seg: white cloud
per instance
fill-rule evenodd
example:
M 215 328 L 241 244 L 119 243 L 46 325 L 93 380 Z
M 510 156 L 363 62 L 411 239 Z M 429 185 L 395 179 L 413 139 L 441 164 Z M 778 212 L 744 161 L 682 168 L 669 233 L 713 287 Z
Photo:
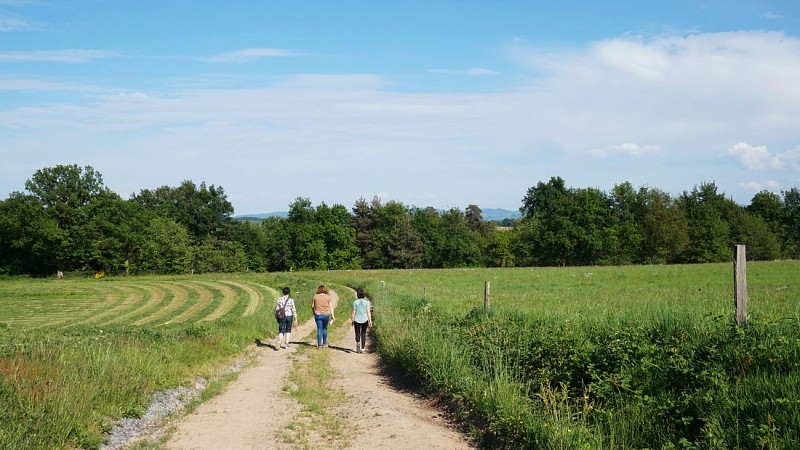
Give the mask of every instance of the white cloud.
M 777 192 L 781 190 L 781 185 L 778 181 L 770 180 L 766 182 L 766 186 L 770 191 Z
M 29 30 L 35 28 L 35 25 L 26 20 L 22 18 L 13 16 L 5 15 L 0 15 L 0 32 L 4 32 L 19 31 Z
M 74 83 L 19 74 L 10 74 L 6 75 L 0 75 L 0 91 L 36 91 L 67 92 L 71 91 L 78 92 L 99 92 L 98 88 L 89 85 Z
M 766 146 L 753 146 L 743 142 L 739 142 L 729 148 L 728 153 L 738 160 L 745 168 L 752 170 L 775 169 L 780 169 L 782 166 L 780 158 L 773 155 L 769 152 Z
M 482 68 L 469 68 L 467 69 L 428 69 L 427 72 L 451 75 L 464 76 L 471 76 L 475 77 L 497 75 L 500 73 L 493 70 Z
M 677 193 L 704 181 L 716 181 L 724 192 L 746 203 L 755 185 L 744 185 L 758 168 L 762 178 L 786 187 L 796 183 L 800 152 L 800 40 L 780 33 L 741 32 L 657 38 L 617 38 L 558 53 L 536 51 L 517 41 L 514 56 L 532 69 L 523 83 L 510 90 L 476 93 L 399 92 L 391 78 L 370 74 L 329 75 L 310 73 L 267 81 L 255 88 L 215 88 L 183 78 L 181 88 L 170 86 L 147 91 L 140 87 L 91 93 L 83 101 L 0 109 L 0 149 L 13 149 L 36 163 L 27 170 L 1 168 L 0 191 L 20 189 L 26 177 L 41 167 L 65 161 L 95 166 L 111 188 L 124 195 L 135 190 L 192 179 L 224 186 L 239 213 L 281 210 L 298 195 L 325 202 L 351 204 L 360 196 L 371 199 L 369 192 L 391 193 L 395 200 L 420 206 L 469 205 L 515 208 L 527 188 L 553 176 L 561 176 L 573 187 L 594 186 L 607 189 L 624 180 Z M 25 90 L 22 77 L 0 78 L 0 88 Z M 271 180 L 285 174 L 288 186 L 276 188 Z M 721 164 L 720 149 L 740 164 Z M 603 161 L 586 157 L 587 149 L 594 156 L 616 156 Z M 775 155 L 768 148 L 793 148 Z M 42 79 L 28 88 L 47 87 Z M 248 57 L 271 57 L 256 51 Z
M 288 57 L 307 56 L 308 54 L 283 49 L 271 48 L 249 48 L 213 56 L 203 59 L 208 62 L 219 63 L 234 63 L 249 62 L 265 58 Z
M 751 170 L 779 169 L 800 170 L 800 146 L 773 155 L 765 146 L 754 146 L 741 142 L 730 147 L 727 153 L 739 161 L 742 166 Z
M 69 49 L 68 50 L 52 51 L 9 52 L 0 53 L 0 62 L 13 63 L 38 62 L 65 63 L 86 63 L 96 59 L 101 59 L 120 56 L 117 52 L 98 50 L 91 50 Z
M 626 144 L 617 145 L 610 147 L 610 150 L 615 153 L 619 153 L 624 154 L 630 156 L 640 156 L 645 154 L 654 152 L 658 150 L 658 146 L 641 146 L 637 144 L 633 143 L 624 143 Z
M 766 190 L 770 192 L 779 193 L 781 190 L 781 184 L 778 182 L 773 180 L 769 180 L 765 182 L 751 181 L 740 183 L 740 187 L 752 193 L 757 193 Z
M 750 181 L 748 182 L 740 183 L 740 186 L 745 189 L 751 191 L 755 192 L 759 192 L 764 189 L 762 183 L 755 181 Z
M 657 152 L 660 148 L 657 146 L 644 146 L 634 143 L 625 143 L 623 144 L 610 146 L 605 149 L 594 148 L 587 151 L 589 155 L 600 158 L 604 158 L 613 155 L 621 155 L 633 157 L 638 157 L 647 154 Z
M 781 161 L 793 169 L 793 170 L 800 171 L 800 144 L 796 147 L 788 150 L 779 154 L 778 157 Z

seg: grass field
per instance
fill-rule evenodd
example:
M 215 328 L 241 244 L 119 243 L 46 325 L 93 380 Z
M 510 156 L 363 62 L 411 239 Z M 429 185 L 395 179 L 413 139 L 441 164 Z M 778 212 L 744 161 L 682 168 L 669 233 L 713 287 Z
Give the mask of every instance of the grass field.
M 402 372 L 423 391 L 449 405 L 454 414 L 472 427 L 474 436 L 487 448 L 617 449 L 648 448 L 768 448 L 791 449 L 800 446 L 800 262 L 748 263 L 748 326 L 739 328 L 733 324 L 733 264 L 570 268 L 536 268 L 423 271 L 325 272 L 327 279 L 347 285 L 365 287 L 375 303 L 380 352 L 387 364 Z M 491 283 L 490 311 L 483 311 L 484 281 Z
M 101 280 L 87 279 L 39 280 L 22 279 L 0 282 L 0 297 L 3 307 L 0 311 L 0 323 L 9 328 L 24 330 L 43 328 L 61 328 L 84 325 L 107 326 L 116 325 L 145 325 L 160 326 L 172 324 L 185 324 L 217 320 L 227 316 L 252 316 L 266 297 L 271 302 L 278 294 L 274 289 L 251 281 L 232 280 L 146 279 L 116 279 L 106 278 Z
M 290 285 L 301 306 L 319 284 L 365 288 L 374 303 L 378 348 L 385 363 L 417 388 L 451 410 L 485 448 L 619 449 L 648 448 L 800 448 L 800 262 L 748 263 L 749 323 L 744 329 L 733 325 L 733 276 L 731 264 L 676 266 L 359 271 L 49 280 L 21 278 L 0 279 L 0 448 L 97 448 L 116 417 L 141 415 L 152 392 L 192 382 L 197 377 L 210 377 L 232 357 L 243 355 L 255 339 L 274 337 L 272 306 L 280 287 Z M 484 281 L 491 283 L 490 310 L 483 311 Z M 309 310 L 300 306 L 300 321 L 308 318 Z
M 77 448 L 98 448 L 116 418 L 142 415 L 151 395 L 159 390 L 192 383 L 198 377 L 213 379 L 218 369 L 237 354 L 241 357 L 256 338 L 268 338 L 274 335 L 271 308 L 278 292 L 270 277 L 246 280 L 234 275 L 81 279 L 46 279 L 10 278 L 0 279 L 0 449 Z

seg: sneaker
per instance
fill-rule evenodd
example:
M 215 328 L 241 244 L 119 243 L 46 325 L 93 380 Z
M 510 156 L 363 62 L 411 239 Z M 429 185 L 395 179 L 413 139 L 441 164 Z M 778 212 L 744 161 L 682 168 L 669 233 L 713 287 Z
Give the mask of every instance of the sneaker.
M 288 342 L 285 346 L 286 349 L 290 349 L 290 345 Z
M 318 350 L 319 350 L 323 347 L 320 345 L 319 345 L 315 348 Z

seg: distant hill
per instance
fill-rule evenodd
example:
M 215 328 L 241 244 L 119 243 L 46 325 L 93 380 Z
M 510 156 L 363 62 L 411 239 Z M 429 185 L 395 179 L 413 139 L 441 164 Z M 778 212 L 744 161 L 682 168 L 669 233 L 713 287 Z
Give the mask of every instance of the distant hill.
M 482 214 L 484 221 L 500 221 L 508 218 L 512 219 L 521 218 L 521 212 L 496 208 L 487 208 L 482 210 Z M 261 222 L 264 218 L 276 216 L 285 218 L 288 217 L 288 212 L 282 211 L 274 212 L 233 216 L 233 219 L 242 221 Z
M 249 214 L 245 215 L 233 216 L 233 219 L 243 221 L 258 222 L 260 223 L 263 219 L 276 216 L 286 218 L 284 217 L 288 217 L 288 212 L 279 211 L 281 212 L 274 212 L 255 214 Z
M 520 211 L 515 211 L 503 209 L 493 208 L 482 209 L 482 214 L 484 221 L 500 221 L 508 218 L 513 219 L 522 218 Z

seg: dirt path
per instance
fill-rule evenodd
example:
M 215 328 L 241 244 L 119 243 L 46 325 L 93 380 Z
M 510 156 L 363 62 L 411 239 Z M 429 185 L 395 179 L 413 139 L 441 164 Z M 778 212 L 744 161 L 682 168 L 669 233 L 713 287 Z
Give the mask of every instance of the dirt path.
M 225 392 L 201 405 L 176 425 L 176 431 L 165 446 L 172 450 L 205 449 L 294 449 L 297 445 L 282 442 L 280 436 L 303 407 L 283 391 L 297 348 L 304 345 L 316 345 L 316 329 L 313 321 L 306 321 L 292 332 L 292 349 L 276 351 L 272 346 L 260 347 L 257 365 L 243 370 Z M 363 354 L 356 353 L 352 327 L 345 326 L 330 335 L 331 351 L 331 366 L 338 375 L 334 383 L 345 391 L 348 399 L 336 412 L 347 424 L 353 448 L 420 449 L 470 449 L 466 439 L 449 427 L 438 411 L 412 396 L 397 391 L 378 371 L 378 356 L 370 351 Z M 347 321 L 350 315 L 349 302 L 345 301 L 337 310 L 337 319 Z M 325 448 L 336 448 L 324 443 L 319 443 Z

